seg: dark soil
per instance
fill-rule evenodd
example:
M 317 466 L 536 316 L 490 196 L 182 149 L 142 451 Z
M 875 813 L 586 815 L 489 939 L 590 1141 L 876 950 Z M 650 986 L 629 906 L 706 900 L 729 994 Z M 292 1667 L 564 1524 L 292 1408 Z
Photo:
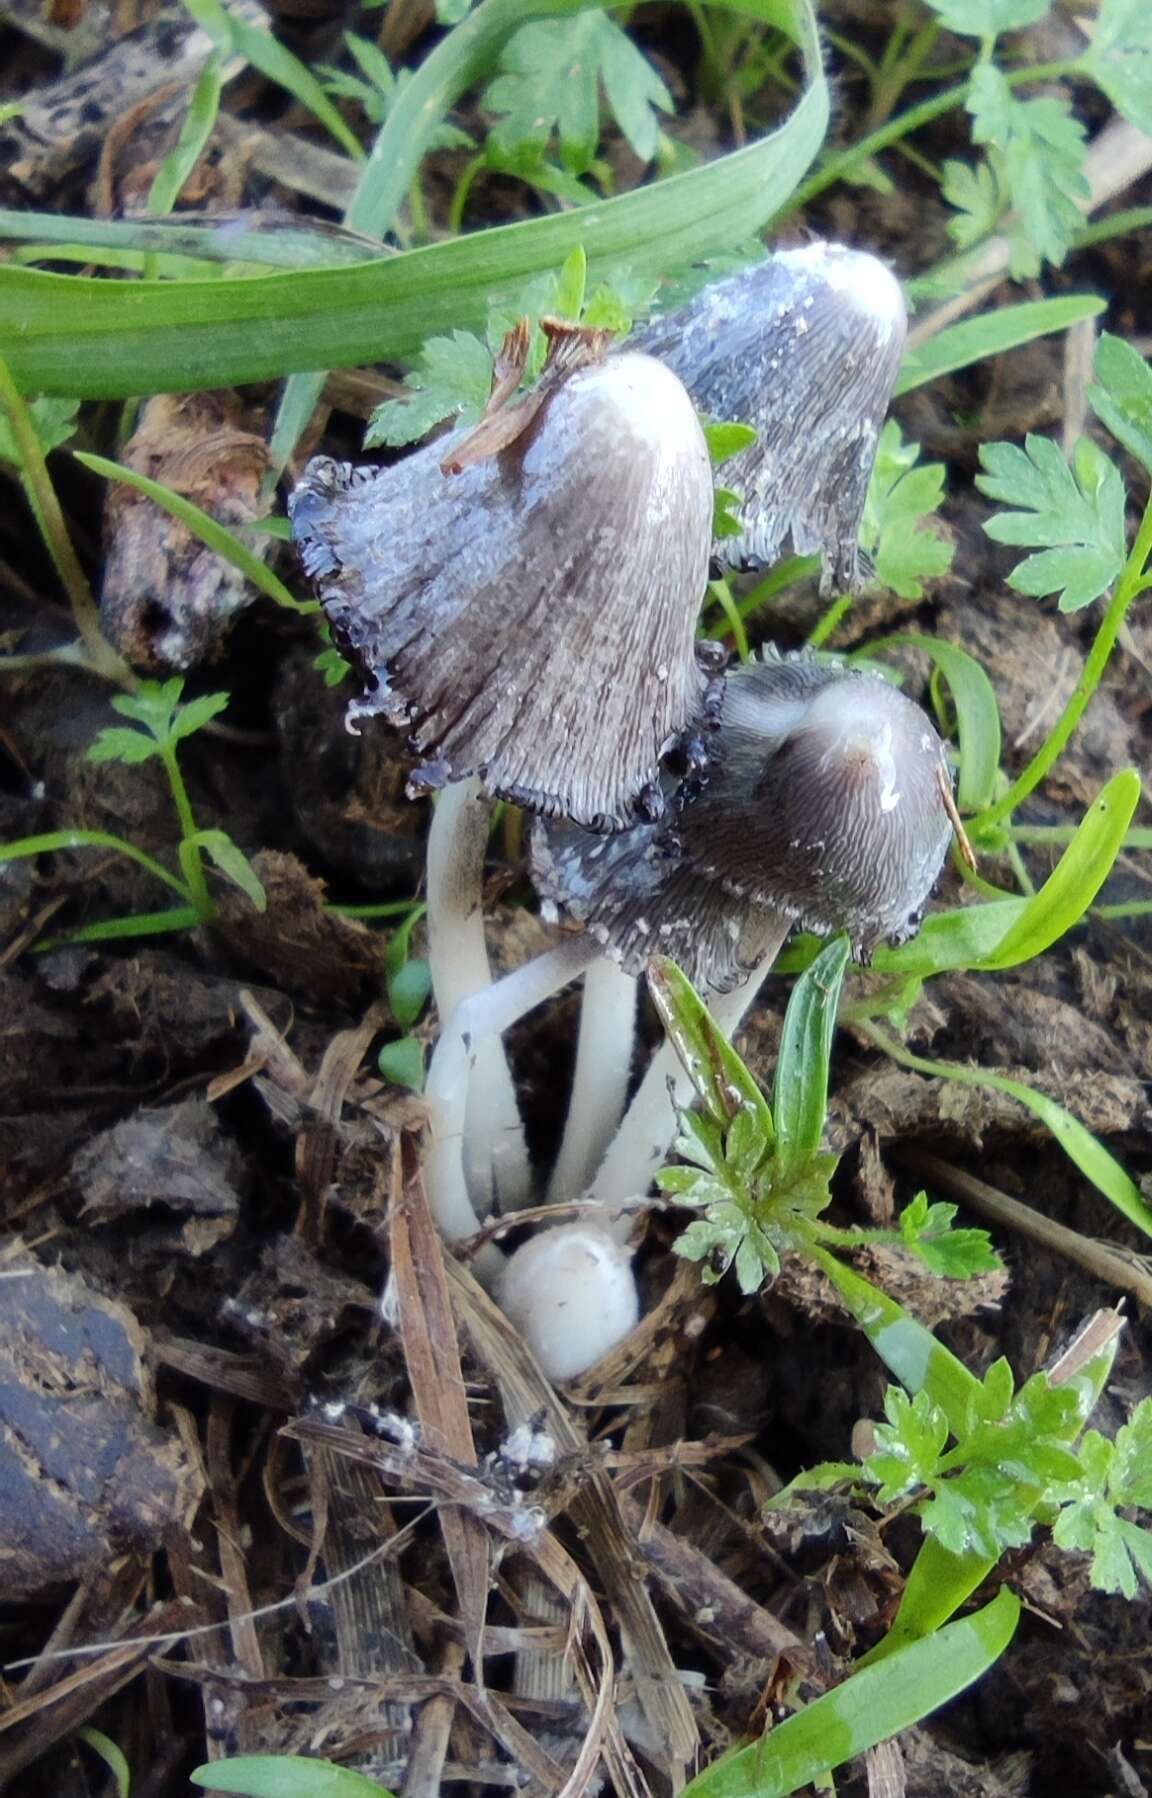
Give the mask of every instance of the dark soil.
M 345 688 L 322 686 L 311 629 L 260 601 L 225 631 L 219 575 L 148 508 L 101 515 L 102 486 L 60 455 L 52 464 L 88 572 L 151 556 L 195 626 L 194 691 L 229 690 L 225 726 L 189 741 L 183 763 L 198 821 L 226 830 L 254 862 L 270 896 L 264 916 L 222 888 L 219 924 L 149 940 L 49 947 L 83 923 L 155 910 L 164 897 L 133 863 L 89 848 L 0 866 L 0 1467 L 0 1737 L 0 1788 L 26 1798 L 93 1798 L 111 1789 L 106 1765 L 74 1733 L 91 1722 L 125 1753 L 136 1798 L 177 1798 L 193 1765 L 228 1753 L 322 1753 L 427 1798 L 446 1782 L 557 1791 L 585 1737 L 588 1699 L 622 1665 L 605 1742 L 608 1789 L 665 1791 L 676 1758 L 701 1761 L 834 1683 L 890 1622 L 916 1537 L 838 1502 L 768 1525 L 762 1502 L 804 1466 L 850 1455 L 853 1426 L 880 1411 L 884 1370 L 816 1281 L 793 1267 L 757 1300 L 702 1287 L 655 1223 L 641 1256 L 649 1318 L 629 1353 L 572 1397 L 549 1393 L 476 1287 L 441 1258 L 419 1199 L 419 1100 L 377 1076 L 376 1050 L 397 1032 L 381 995 L 385 933 L 325 907 L 412 897 L 419 885 L 427 807 L 405 800 L 402 752 L 383 727 L 344 731 Z M 1017 1641 L 978 1689 L 838 1783 L 840 1792 L 1099 1798 L 1152 1791 L 1152 1603 L 1094 1595 L 1083 1558 L 1057 1554 L 1043 1534 L 1000 1568 L 1028 1603 Z M 915 1006 L 909 1040 L 920 1052 L 1020 1077 L 1070 1107 L 1136 1177 L 1152 1174 L 1152 938 L 1140 921 L 1090 921 L 1040 961 L 1008 974 L 940 977 Z M 907 434 L 948 463 L 956 570 L 920 603 L 869 597 L 834 639 L 845 650 L 904 623 L 964 644 L 993 676 L 1013 773 L 1077 679 L 1093 622 L 1010 594 L 971 479 L 979 442 L 1063 422 L 1062 344 L 1053 339 L 916 394 L 895 408 Z M 846 1026 L 837 1042 L 831 1128 L 839 1222 L 883 1222 L 918 1189 L 917 1152 L 946 1162 L 955 1199 L 967 1174 L 1137 1258 L 1145 1245 L 1015 1101 L 903 1072 Z M 159 765 L 89 764 L 84 749 L 111 719 L 107 689 L 82 673 L 47 665 L 0 677 L 0 841 L 65 827 L 111 830 L 170 863 L 175 827 Z M 994 1228 L 1007 1276 L 944 1284 L 893 1260 L 871 1270 L 979 1372 L 1004 1353 L 1021 1377 L 1050 1361 L 1091 1312 L 1123 1300 L 1129 1318 L 1098 1426 L 1110 1432 L 1152 1387 L 1145 1262 L 1122 1293 L 1054 1251 Z M 1145 611 L 1122 644 L 1084 726 L 1024 821 L 1074 823 L 1111 772 L 1150 765 L 1152 628 Z M 31 171 L 4 202 L 72 210 L 125 205 L 180 121 L 160 110 L 109 150 L 115 108 Z M 790 227 L 875 247 L 910 277 L 947 248 L 934 186 L 901 163 L 908 181 L 892 196 L 842 187 Z M 0 638 L 27 651 L 64 641 L 69 622 L 17 488 L 0 470 Z M 575 1005 L 560 1000 L 513 1044 L 539 1158 L 553 1152 L 571 1064 Z M 1047 288 L 1107 295 L 1109 330 L 1149 334 L 1148 238 L 1123 238 L 1069 261 Z M 730 146 L 731 118 L 695 92 L 684 16 L 652 6 L 640 34 L 676 89 L 686 136 L 707 153 Z M 520 961 L 541 936 L 512 827 L 494 844 L 492 941 L 497 958 Z M 243 156 L 222 129 L 199 175 L 196 205 L 314 205 Z M 180 432 L 228 431 L 236 518 L 273 394 L 256 391 L 182 417 Z M 396 373 L 379 370 L 362 387 L 339 377 L 308 444 L 355 455 L 361 416 Z M 0 33 L 17 93 L 56 79 L 59 57 L 26 32 L 14 0 Z M 743 1038 L 751 1068 L 769 1084 L 788 982 L 772 981 Z M 560 1604 L 516 1536 L 530 1506 L 552 1518 Z M 794 590 L 761 628 L 785 647 L 801 642 L 821 602 Z M 493 180 L 476 184 L 469 226 L 525 210 L 524 189 Z M 327 56 L 343 22 L 292 7 L 287 35 Z M 118 614 L 144 666 L 172 621 L 138 608 Z M 1125 856 L 1104 897 L 1149 898 L 1147 860 Z M 114 454 L 115 408 L 85 409 L 90 445 Z M 402 1331 L 381 1320 L 379 1296 L 390 1265 L 398 1284 Z M 845 7 L 853 31 L 883 32 L 889 7 Z M 260 122 L 274 102 L 253 82 L 233 109 Z M 576 1658 L 563 1661 L 570 1615 L 592 1615 Z M 943 120 L 925 148 L 943 158 L 960 126 Z M 846 73 L 837 130 L 858 132 Z M 287 550 L 271 546 L 279 571 L 302 593 Z M 1038 882 L 1055 853 L 1024 851 Z M 526 1419 L 551 1446 L 534 1460 Z

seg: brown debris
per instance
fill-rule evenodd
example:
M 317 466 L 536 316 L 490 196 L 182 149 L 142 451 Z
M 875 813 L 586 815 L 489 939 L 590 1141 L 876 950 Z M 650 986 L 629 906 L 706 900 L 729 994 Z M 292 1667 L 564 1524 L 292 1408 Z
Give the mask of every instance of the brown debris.
M 200 1494 L 199 1476 L 176 1438 L 152 1422 L 153 1393 L 144 1365 L 145 1337 L 127 1308 L 95 1292 L 79 1277 L 39 1265 L 31 1256 L 14 1256 L 3 1266 L 4 1326 L 0 1341 L 0 1544 L 6 1597 L 27 1596 L 78 1578 L 127 1550 L 148 1552 L 186 1524 Z
M 131 665 L 149 674 L 186 670 L 217 657 L 238 612 L 257 596 L 244 575 L 203 543 L 187 527 L 134 488 L 118 482 L 109 487 L 106 503 L 106 560 L 100 607 L 105 632 Z M 172 489 L 230 528 L 243 527 L 264 514 L 261 486 L 269 462 L 265 438 L 252 429 L 234 393 L 181 395 L 150 398 L 122 458 L 128 467 Z M 264 536 L 251 540 L 253 554 L 266 554 L 273 540 Z
M 578 369 L 601 360 L 614 333 L 590 328 L 547 316 L 539 322 L 548 342 L 547 357 L 540 377 L 530 392 L 513 401 L 525 370 L 531 346 L 531 331 L 528 319 L 521 319 L 506 335 L 494 363 L 492 389 L 481 419 L 474 430 L 457 442 L 441 465 L 442 474 L 456 475 L 479 462 L 502 453 L 524 435 L 559 385 Z

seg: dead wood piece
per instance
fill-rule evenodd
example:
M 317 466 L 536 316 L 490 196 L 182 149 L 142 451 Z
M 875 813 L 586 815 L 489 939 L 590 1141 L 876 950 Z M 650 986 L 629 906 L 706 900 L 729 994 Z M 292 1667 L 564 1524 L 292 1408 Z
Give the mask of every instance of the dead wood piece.
M 631 1497 L 622 1498 L 623 1517 L 634 1533 L 634 1551 L 655 1571 L 663 1589 L 694 1627 L 710 1640 L 749 1656 L 774 1661 L 782 1654 L 804 1649 L 801 1638 L 748 1596 L 689 1541 L 659 1523 L 648 1520 L 640 1503 Z
M 87 161 L 115 119 L 163 85 L 179 82 L 191 88 L 217 46 L 211 35 L 178 6 L 163 6 L 154 18 L 116 40 L 73 71 L 23 97 L 19 115 L 0 128 L 0 164 L 23 195 L 42 200 Z M 254 0 L 236 0 L 232 10 L 251 24 L 266 24 L 266 16 Z

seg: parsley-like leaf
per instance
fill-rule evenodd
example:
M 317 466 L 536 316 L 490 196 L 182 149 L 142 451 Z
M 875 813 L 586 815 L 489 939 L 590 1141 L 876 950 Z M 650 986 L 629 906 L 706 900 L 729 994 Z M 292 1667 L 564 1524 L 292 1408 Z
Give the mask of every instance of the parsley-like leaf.
M 505 46 L 500 73 L 486 91 L 485 104 L 492 112 L 504 115 L 490 134 L 498 151 L 505 156 L 526 150 L 542 158 L 555 132 L 558 137 L 561 161 L 570 173 L 581 176 L 592 166 L 600 136 L 600 83 L 620 129 L 641 161 L 654 157 L 659 137 L 658 111 L 671 112 L 673 103 L 663 82 L 623 30 L 603 13 L 595 10 L 568 20 L 543 20 L 523 26 Z
M 946 1278 L 968 1278 L 977 1274 L 996 1271 L 1002 1265 L 991 1244 L 988 1232 L 978 1228 L 953 1229 L 953 1223 L 958 1207 L 945 1203 L 930 1204 L 922 1192 L 900 1215 L 899 1221 L 902 1240 L 932 1272 Z
M 1126 1507 L 1152 1508 L 1152 1401 L 1144 1399 L 1112 1443 L 1093 1430 L 1081 1442 L 1077 1477 L 1053 1488 L 1047 1496 L 1062 1506 L 1053 1528 L 1054 1539 L 1062 1548 L 1086 1550 L 1092 1554 L 1091 1583 L 1102 1591 L 1135 1597 L 1140 1576 L 1152 1587 L 1152 1531 L 1117 1514 Z
M 1019 29 L 1038 21 L 1050 10 L 1051 0 L 926 0 L 929 7 L 949 29 L 957 34 L 989 40 L 1006 31 Z
M 1017 278 L 1036 275 L 1044 258 L 1059 265 L 1084 221 L 1076 201 L 1089 197 L 1090 189 L 1083 172 L 1085 129 L 1064 101 L 1048 96 L 1025 101 L 1018 100 L 999 68 L 986 62 L 973 73 L 967 105 L 973 120 L 972 132 L 975 143 L 991 146 L 993 171 L 1007 192 L 1018 216 L 1019 231 L 1013 239 L 1012 272 Z
M 958 211 L 948 222 L 949 235 L 961 250 L 985 240 L 996 228 L 1007 203 L 994 169 L 986 159 L 973 165 L 951 158 L 942 165 L 941 196 Z
M 387 400 L 373 412 L 365 433 L 364 447 L 395 447 L 417 441 L 447 418 L 466 425 L 477 421 L 490 393 L 493 361 L 485 344 L 474 334 L 458 330 L 450 336 L 431 337 L 425 345 L 407 382 L 411 398 Z
M 80 402 L 74 399 L 45 397 L 30 400 L 26 406 L 45 455 L 64 443 L 75 434 L 78 427 L 77 415 Z M 0 412 L 0 460 L 20 468 L 22 460 L 6 415 Z
M 880 1503 L 891 1503 L 919 1487 L 933 1485 L 949 1433 L 945 1415 L 923 1389 L 911 1399 L 898 1387 L 888 1387 L 885 1397 L 886 1423 L 877 1425 L 874 1432 L 876 1448 L 866 1461 L 864 1470 L 868 1480 L 879 1487 L 878 1498 Z
M 1085 60 L 1085 67 L 1119 112 L 1142 131 L 1152 134 L 1152 11 L 1145 0 L 1101 0 L 1092 42 Z
M 923 594 L 922 580 L 938 577 L 950 568 L 954 545 L 923 526 L 923 521 L 937 511 L 944 497 L 944 465 L 937 462 L 918 466 L 919 444 L 903 442 L 898 424 L 890 419 L 881 433 L 860 532 L 861 545 L 873 560 L 877 582 L 903 598 L 918 599 Z
M 1120 572 L 1126 557 L 1124 485 L 1116 468 L 1089 438 L 1077 443 L 1071 467 L 1054 441 L 1029 433 L 1023 450 L 1007 442 L 983 445 L 980 452 L 984 473 L 976 477 L 977 487 L 991 499 L 1011 504 L 1019 509 L 994 515 L 983 528 L 998 543 L 1041 547 L 1017 566 L 1007 582 L 1014 590 L 1036 597 L 1058 593 L 1061 611 L 1077 611 L 1104 593 Z
M 1096 383 L 1089 390 L 1088 397 L 1097 415 L 1116 439 L 1152 474 L 1152 368 L 1126 340 L 1104 332 L 1097 347 L 1094 365 Z

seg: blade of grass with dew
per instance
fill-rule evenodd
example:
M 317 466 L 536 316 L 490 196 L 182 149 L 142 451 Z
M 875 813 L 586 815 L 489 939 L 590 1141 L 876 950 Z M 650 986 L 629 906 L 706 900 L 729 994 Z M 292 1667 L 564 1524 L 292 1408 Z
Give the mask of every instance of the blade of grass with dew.
M 906 354 L 894 392 L 896 398 L 949 373 L 957 372 L 984 359 L 1021 346 L 1043 336 L 1060 332 L 1083 320 L 1099 316 L 1106 308 L 1106 300 L 1090 295 L 1073 295 L 1009 306 L 945 328 Z
M 182 523 L 203 543 L 235 567 L 259 590 L 284 608 L 312 614 L 319 608 L 314 603 L 298 601 L 273 572 L 229 530 L 192 502 L 160 483 L 123 465 L 94 454 L 75 451 L 75 459 L 96 474 L 136 489 Z
M 1017 1626 L 1021 1603 L 1006 1587 L 988 1606 L 875 1664 L 852 1674 L 845 1682 L 784 1721 L 760 1741 L 730 1753 L 688 1783 L 682 1798 L 786 1798 L 869 1749 L 929 1716 L 983 1676 L 1008 1647 Z
M 986 671 L 965 649 L 937 638 L 913 633 L 896 633 L 868 646 L 867 655 L 871 657 L 890 647 L 908 646 L 928 654 L 944 676 L 955 707 L 960 767 L 956 802 L 962 810 L 976 811 L 992 802 L 1001 753 L 1001 725 L 995 691 Z
M 220 387 L 302 371 L 411 358 L 431 334 L 465 326 L 483 327 L 493 300 L 512 297 L 531 274 L 557 268 L 575 244 L 584 244 L 592 283 L 623 262 L 636 274 L 658 274 L 710 256 L 759 230 L 779 210 L 824 139 L 829 103 L 808 0 L 798 13 L 810 83 L 783 127 L 764 139 L 701 167 L 580 210 L 501 227 L 351 267 L 240 279 L 120 283 L 0 265 L 0 338 L 10 350 L 14 380 L 24 392 L 93 398 Z M 451 70 L 422 81 L 440 51 L 497 7 L 508 31 L 530 14 L 520 0 L 485 0 L 427 59 L 400 96 L 376 147 L 397 119 L 408 119 L 414 94 L 429 108 L 428 124 L 439 120 L 475 66 L 475 38 Z M 575 0 L 540 2 L 531 17 L 571 11 Z M 405 148 L 402 193 L 413 169 Z
M 790 997 L 779 1050 L 772 1105 L 776 1136 L 775 1171 L 782 1185 L 804 1168 L 819 1151 L 826 1119 L 829 1066 L 839 998 L 850 955 L 847 937 L 841 936 L 830 942 L 798 981 Z

